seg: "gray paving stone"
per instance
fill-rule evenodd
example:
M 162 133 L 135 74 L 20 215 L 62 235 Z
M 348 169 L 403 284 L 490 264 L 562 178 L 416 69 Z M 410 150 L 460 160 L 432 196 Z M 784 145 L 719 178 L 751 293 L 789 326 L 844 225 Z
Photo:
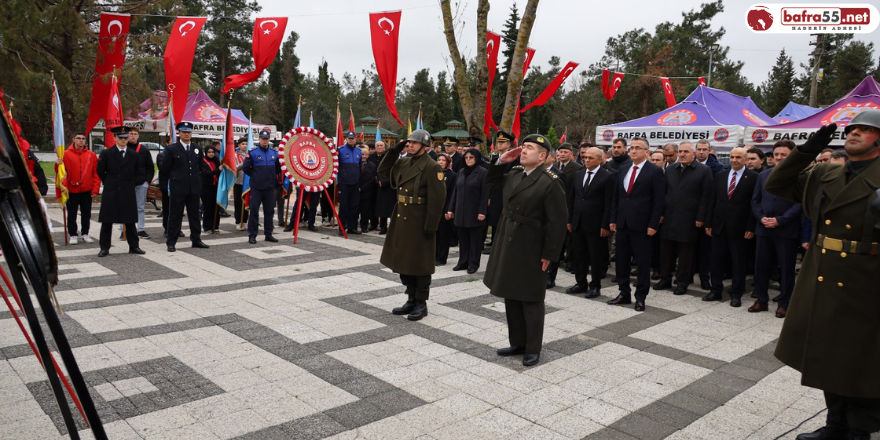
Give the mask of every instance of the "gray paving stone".
M 341 425 L 348 429 L 357 428 L 381 419 L 387 417 L 387 412 L 373 404 L 365 400 L 360 400 L 355 402 L 327 410 L 324 414 Z
M 668 395 L 662 398 L 661 401 L 671 405 L 699 415 L 703 415 L 707 414 L 722 404 L 691 392 L 684 390 L 679 390 Z
M 677 406 L 672 405 L 663 401 L 656 401 L 638 410 L 638 413 L 665 425 L 676 427 L 684 427 L 689 425 L 704 415 L 704 413 L 699 414 Z
M 663 439 L 677 430 L 677 429 L 655 420 L 637 413 L 632 413 L 613 423 L 610 427 L 632 436 L 641 440 L 656 440 Z

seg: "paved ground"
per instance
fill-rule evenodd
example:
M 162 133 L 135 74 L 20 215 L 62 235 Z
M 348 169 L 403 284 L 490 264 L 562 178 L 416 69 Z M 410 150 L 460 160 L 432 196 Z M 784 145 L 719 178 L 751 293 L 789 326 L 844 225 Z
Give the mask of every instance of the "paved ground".
M 62 321 L 111 439 L 174 439 L 423 438 L 754 439 L 790 438 L 824 424 L 824 408 L 820 392 L 799 385 L 799 375 L 775 360 L 771 354 L 782 322 L 770 313 L 751 314 L 724 304 L 700 302 L 701 290 L 678 298 L 669 292 L 650 293 L 645 314 L 603 303 L 617 291 L 608 284 L 596 301 L 562 293 L 574 278 L 563 272 L 548 295 L 544 351 L 539 366 L 524 369 L 518 359 L 498 358 L 493 352 L 507 344 L 503 307 L 481 283 L 482 268 L 475 276 L 451 271 L 452 264 L 437 269 L 427 318 L 415 324 L 388 312 L 404 300 L 397 277 L 378 263 L 383 237 L 372 233 L 346 241 L 325 227 L 318 233 L 303 231 L 297 246 L 287 237 L 277 244 L 263 242 L 253 245 L 224 218 L 222 234 L 203 237 L 210 250 L 192 250 L 184 238 L 175 254 L 165 252 L 160 219 L 148 208 L 147 231 L 155 238 L 141 241 L 146 256 L 126 255 L 127 245 L 116 240 L 110 257 L 97 259 L 98 244 L 57 247 L 62 280 L 56 291 L 66 313 Z M 50 439 L 67 437 L 45 377 L 8 311 L 0 313 L 0 439 Z M 61 221 L 60 210 L 52 208 L 53 219 Z M 63 241 L 58 221 L 55 241 Z

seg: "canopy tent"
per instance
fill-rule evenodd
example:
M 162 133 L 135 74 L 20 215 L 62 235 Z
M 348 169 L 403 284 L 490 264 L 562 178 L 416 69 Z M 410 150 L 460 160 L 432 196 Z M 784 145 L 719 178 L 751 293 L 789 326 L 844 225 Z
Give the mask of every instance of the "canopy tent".
M 814 114 L 803 119 L 789 123 L 758 127 L 754 126 L 746 127 L 744 135 L 748 142 L 758 146 L 771 146 L 779 140 L 792 140 L 797 145 L 801 145 L 822 126 L 837 122 L 838 128 L 830 145 L 837 146 L 844 146 L 844 128 L 854 116 L 870 108 L 880 109 L 880 84 L 873 77 L 868 76 L 850 92 L 838 101 Z
M 757 107 L 749 97 L 743 97 L 724 91 L 699 85 L 688 97 L 674 106 L 649 116 L 620 123 L 597 127 L 596 144 L 601 145 L 611 145 L 614 139 L 620 137 L 628 141 L 638 137 L 646 138 L 651 146 L 660 146 L 669 142 L 674 142 L 708 140 L 717 151 L 727 151 L 743 144 L 743 131 L 745 126 L 750 124 L 767 125 L 772 119 Z
M 820 111 L 822 109 L 799 104 L 790 101 L 778 114 L 773 117 L 774 120 L 779 123 L 788 123 L 806 118 Z
M 189 94 L 182 121 L 191 122 L 194 127 L 193 131 L 194 137 L 221 138 L 224 134 L 226 118 L 226 110 L 217 105 L 202 89 Z M 133 112 L 125 117 L 125 125 L 137 127 L 141 132 L 164 134 L 168 132 L 168 107 L 165 91 L 155 91 L 153 96 L 141 103 L 138 112 Z M 246 136 L 249 121 L 242 111 L 237 109 L 232 109 L 233 125 L 233 130 L 235 138 Z M 272 134 L 274 139 L 280 139 L 281 135 L 274 125 L 252 123 L 252 129 L 255 139 L 261 129 L 268 128 Z M 103 121 L 96 126 L 96 130 L 103 131 Z

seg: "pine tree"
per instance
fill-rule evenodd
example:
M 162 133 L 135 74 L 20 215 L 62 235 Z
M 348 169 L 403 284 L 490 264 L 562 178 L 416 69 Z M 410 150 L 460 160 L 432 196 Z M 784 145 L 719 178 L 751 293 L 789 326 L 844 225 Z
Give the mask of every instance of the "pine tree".
M 767 114 L 774 115 L 783 109 L 794 96 L 795 90 L 795 73 L 792 59 L 786 53 L 783 48 L 778 57 L 776 63 L 768 74 L 768 78 L 761 86 L 759 97 L 759 105 Z
M 293 31 L 281 47 L 278 55 L 268 69 L 269 74 L 268 81 L 270 92 L 270 100 L 275 111 L 271 112 L 267 115 L 270 121 L 280 129 L 287 127 L 291 127 L 295 116 L 300 95 L 304 92 L 302 86 L 303 76 L 299 70 L 300 61 L 294 51 L 300 35 Z M 309 120 L 303 119 L 302 123 L 307 124 Z
M 510 14 L 504 24 L 504 30 L 501 36 L 505 49 L 501 52 L 505 59 L 504 66 L 500 73 L 500 76 L 495 84 L 500 84 L 505 81 L 509 73 L 519 30 L 520 17 L 515 1 L 511 7 Z

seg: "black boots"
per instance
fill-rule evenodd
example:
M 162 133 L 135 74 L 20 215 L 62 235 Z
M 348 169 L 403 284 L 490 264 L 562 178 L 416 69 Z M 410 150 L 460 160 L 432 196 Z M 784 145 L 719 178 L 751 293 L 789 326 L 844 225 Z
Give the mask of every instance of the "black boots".
M 428 315 L 426 300 L 421 300 L 415 299 L 415 306 L 411 313 L 407 317 L 408 320 L 413 321 L 417 321 L 423 318 Z
M 407 315 L 413 312 L 416 305 L 416 301 L 414 295 L 409 295 L 407 301 L 400 307 L 394 308 L 391 312 L 395 315 Z
M 796 440 L 846 440 L 856 438 L 862 438 L 862 437 L 851 437 L 849 434 L 849 428 L 845 425 L 829 424 L 811 433 L 808 433 L 797 435 Z M 871 436 L 863 437 L 867 439 Z

